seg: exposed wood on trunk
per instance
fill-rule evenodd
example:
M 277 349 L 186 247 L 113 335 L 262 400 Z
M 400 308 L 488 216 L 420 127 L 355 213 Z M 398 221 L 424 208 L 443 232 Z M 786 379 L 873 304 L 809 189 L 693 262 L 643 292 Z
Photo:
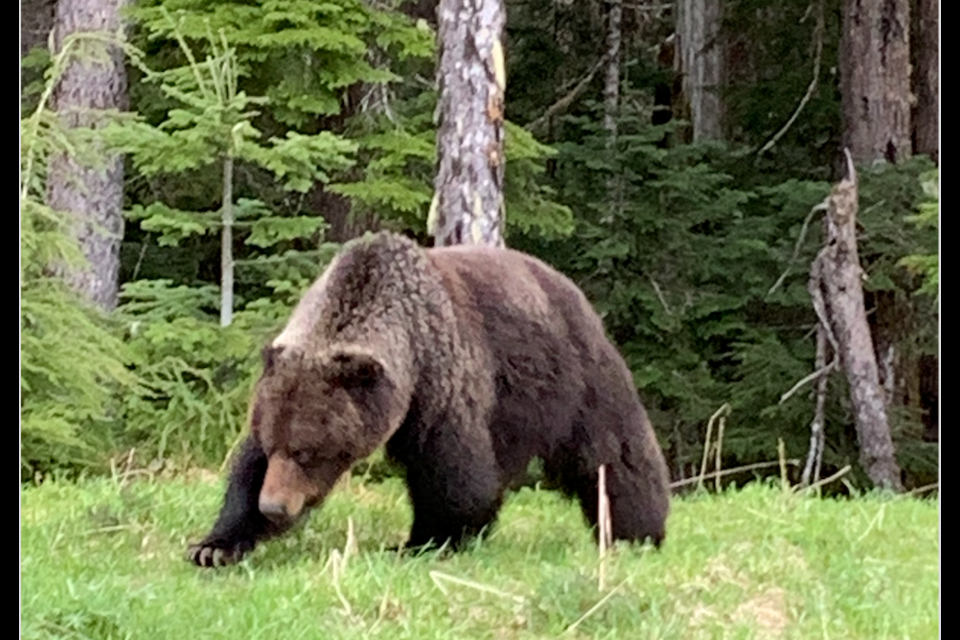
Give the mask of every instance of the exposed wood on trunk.
M 435 184 L 435 193 L 428 225 L 437 245 L 476 244 L 503 245 L 504 111 L 505 70 L 501 40 L 505 19 L 505 10 L 501 0 L 442 0 L 439 9 L 438 128 L 437 137 L 438 166 Z
M 678 5 L 679 12 L 677 30 L 680 42 L 680 63 L 683 76 L 683 93 L 689 101 L 694 141 L 723 138 L 724 106 L 720 91 L 724 81 L 725 57 L 721 28 L 721 0 L 679 0 Z
M 123 231 L 123 161 L 118 154 L 108 152 L 96 143 L 90 143 L 88 157 L 80 158 L 63 155 L 50 159 L 48 178 L 48 205 L 57 210 L 68 212 L 73 216 L 72 231 L 88 264 L 63 266 L 60 270 L 67 283 L 80 294 L 102 308 L 110 310 L 117 305 L 120 243 Z M 122 53 L 118 47 L 109 47 L 105 55 L 99 44 L 81 43 L 57 84 L 53 104 L 66 128 L 101 127 L 106 121 L 102 111 L 123 108 L 126 100 L 126 76 Z M 120 9 L 126 0 L 60 0 L 56 7 L 55 48 L 60 52 L 67 37 L 73 34 L 95 32 L 110 36 L 120 32 Z
M 883 159 L 893 163 L 911 154 L 909 34 L 909 0 L 845 0 L 840 54 L 844 146 L 850 150 L 856 162 L 872 162 Z
M 847 151 L 847 175 L 832 191 L 827 200 L 825 245 L 812 265 L 811 278 L 818 283 L 830 331 L 836 342 L 836 349 L 849 385 L 860 449 L 860 463 L 875 485 L 902 492 L 900 470 L 896 462 L 878 370 L 865 310 L 856 234 L 856 217 L 858 209 L 858 185 L 851 155 Z
M 914 154 L 928 154 L 935 162 L 939 163 L 939 0 L 917 0 L 916 8 L 918 13 L 916 39 L 913 45 L 915 56 L 913 82 L 913 90 L 916 100 L 914 115 Z

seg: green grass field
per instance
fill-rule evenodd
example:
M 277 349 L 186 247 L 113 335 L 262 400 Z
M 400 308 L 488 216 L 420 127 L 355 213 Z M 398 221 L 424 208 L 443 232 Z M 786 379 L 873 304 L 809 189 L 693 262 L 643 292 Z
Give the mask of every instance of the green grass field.
M 400 556 L 382 549 L 403 543 L 411 517 L 401 482 L 343 487 L 295 533 L 262 546 L 237 567 L 202 571 L 184 561 L 185 546 L 203 535 L 217 513 L 223 485 L 209 476 L 123 483 L 106 479 L 23 488 L 21 499 L 21 632 L 23 638 L 275 639 L 400 638 L 744 638 L 921 639 L 938 637 L 939 565 L 938 501 L 880 497 L 834 501 L 800 497 L 770 486 L 752 485 L 742 490 L 675 500 L 663 549 L 617 547 L 603 561 L 604 587 L 600 590 L 598 553 L 576 505 L 548 492 L 525 489 L 509 498 L 494 534 L 461 555 Z

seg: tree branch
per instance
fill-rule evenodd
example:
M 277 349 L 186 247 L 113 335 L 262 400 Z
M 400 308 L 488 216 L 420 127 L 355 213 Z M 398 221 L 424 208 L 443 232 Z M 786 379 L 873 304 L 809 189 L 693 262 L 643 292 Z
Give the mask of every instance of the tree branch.
M 777 466 L 781 465 L 780 461 L 767 461 L 724 470 L 712 472 L 705 474 L 702 479 L 711 479 L 717 477 L 721 477 L 747 471 Z M 697 476 L 670 483 L 671 488 L 678 488 L 700 482 L 701 476 Z M 785 460 L 785 464 L 793 466 L 799 465 L 799 459 Z
M 549 107 L 546 110 L 541 116 L 529 123 L 524 128 L 528 131 L 533 132 L 545 124 L 549 119 L 568 108 L 579 96 L 586 88 L 593 79 L 596 74 L 603 66 L 607 60 L 608 56 L 604 55 L 590 70 L 573 88 L 573 89 Z
M 837 360 L 835 356 L 828 365 L 826 365 L 806 376 L 799 381 L 789 390 L 782 395 L 779 404 L 781 404 L 791 397 L 801 388 L 806 384 L 832 371 L 837 365 Z
M 827 211 L 827 206 L 824 201 L 813 207 L 805 219 L 795 245 L 793 254 L 788 262 L 787 267 L 778 279 L 767 292 L 767 296 L 771 295 L 782 284 L 789 272 L 790 267 L 797 258 L 802 244 L 805 239 L 809 224 L 814 214 L 819 211 Z
M 818 8 L 816 28 L 814 32 L 815 42 L 815 53 L 813 77 L 807 89 L 798 106 L 786 123 L 757 153 L 758 157 L 772 148 L 794 123 L 802 110 L 812 96 L 818 84 L 822 58 L 824 24 L 822 0 Z

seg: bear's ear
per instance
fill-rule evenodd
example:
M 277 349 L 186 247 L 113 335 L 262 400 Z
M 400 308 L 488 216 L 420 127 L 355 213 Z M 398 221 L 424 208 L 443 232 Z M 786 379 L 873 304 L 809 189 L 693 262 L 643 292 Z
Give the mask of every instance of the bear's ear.
M 381 361 L 369 352 L 354 350 L 340 350 L 331 354 L 329 358 L 329 377 L 345 389 L 371 389 L 384 379 L 385 370 Z

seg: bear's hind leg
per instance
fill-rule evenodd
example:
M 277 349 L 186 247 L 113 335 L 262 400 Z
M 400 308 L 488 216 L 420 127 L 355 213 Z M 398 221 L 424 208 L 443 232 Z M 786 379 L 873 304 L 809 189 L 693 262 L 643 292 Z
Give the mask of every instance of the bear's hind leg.
M 612 539 L 642 542 L 650 539 L 658 548 L 665 536 L 665 523 L 669 507 L 668 488 L 665 477 L 655 468 L 640 468 L 620 462 L 609 464 L 605 467 L 606 490 L 610 506 Z M 598 533 L 598 491 L 599 473 L 595 471 L 578 477 L 574 482 L 583 513 L 593 528 L 596 537 Z
M 281 533 L 282 529 L 268 520 L 259 510 L 258 501 L 267 468 L 267 459 L 259 445 L 253 437 L 248 437 L 242 445 L 230 475 L 223 507 L 217 520 L 210 533 L 199 543 L 188 547 L 188 558 L 198 566 L 211 567 L 228 565 L 237 562 L 248 552 L 252 550 L 258 540 Z

